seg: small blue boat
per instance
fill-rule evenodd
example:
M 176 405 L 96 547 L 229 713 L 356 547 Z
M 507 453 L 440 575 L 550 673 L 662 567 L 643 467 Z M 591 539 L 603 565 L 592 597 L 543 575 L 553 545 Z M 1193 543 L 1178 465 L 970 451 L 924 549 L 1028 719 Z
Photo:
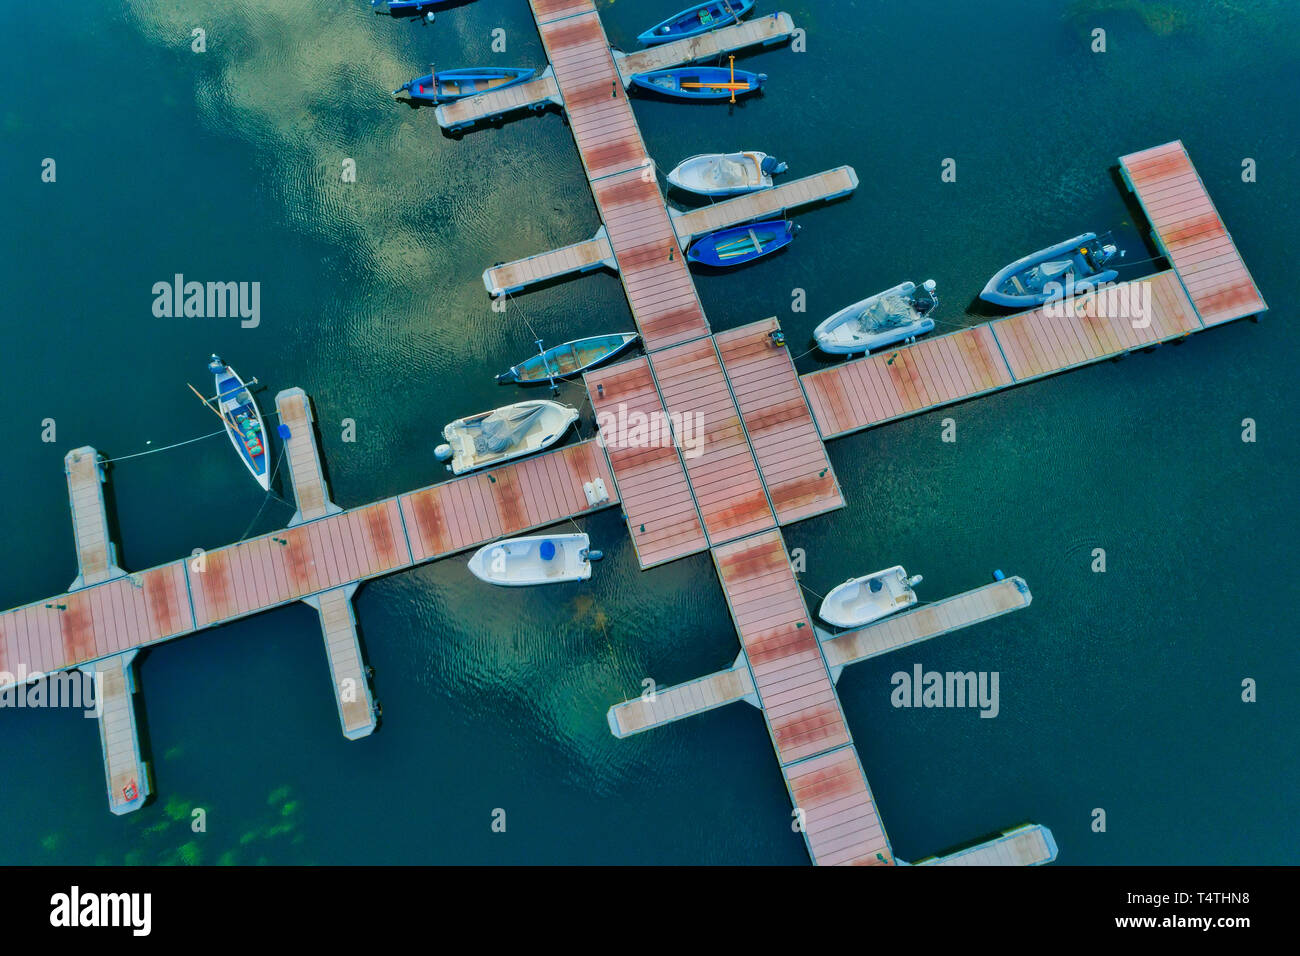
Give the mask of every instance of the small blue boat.
M 766 75 L 739 70 L 734 71 L 725 67 L 694 66 L 673 68 L 632 75 L 631 81 L 633 85 L 646 90 L 678 98 L 697 100 L 725 100 L 759 91 L 766 80 Z
M 216 396 L 210 400 L 200 396 L 223 419 L 228 436 L 241 460 L 263 490 L 269 490 L 268 460 L 263 420 L 255 399 L 244 380 L 217 355 L 213 353 L 207 368 L 215 376 Z
M 795 230 L 794 222 L 786 220 L 772 220 L 720 230 L 703 237 L 692 245 L 687 252 L 688 261 L 720 268 L 725 268 L 740 265 L 781 249 L 792 241 Z
M 1029 308 L 1112 281 L 1118 276 L 1117 271 L 1105 267 L 1118 250 L 1115 245 L 1102 243 L 1091 231 L 1012 262 L 993 276 L 980 294 L 980 298 L 997 305 L 1015 308 Z
M 468 0 L 371 0 L 372 7 L 386 6 L 390 13 L 418 12 L 424 9 L 442 6 L 457 2 L 461 3 L 468 2 Z
M 638 41 L 644 45 L 653 45 L 696 36 L 717 28 L 736 22 L 750 12 L 757 0 L 710 0 L 674 15 L 661 23 L 638 35 Z
M 392 92 L 394 96 L 405 91 L 414 100 L 435 103 L 449 102 L 485 92 L 499 90 L 523 83 L 532 78 L 536 71 L 526 68 L 470 68 L 439 71 L 415 78 Z

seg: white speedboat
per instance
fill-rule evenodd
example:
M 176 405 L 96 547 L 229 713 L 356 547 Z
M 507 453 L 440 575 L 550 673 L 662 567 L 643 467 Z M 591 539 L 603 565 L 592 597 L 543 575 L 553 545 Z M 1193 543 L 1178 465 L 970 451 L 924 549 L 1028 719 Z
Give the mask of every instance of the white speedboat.
M 909 578 L 903 567 L 895 566 L 888 569 L 850 580 L 833 589 L 824 599 L 817 613 L 826 622 L 840 627 L 853 628 L 862 626 L 914 605 L 918 600 L 913 588 L 923 580 L 919 574 Z
M 440 461 L 450 459 L 452 472 L 459 474 L 497 464 L 544 449 L 558 441 L 579 417 L 577 409 L 557 402 L 546 400 L 534 400 L 516 403 L 454 421 L 444 428 L 445 443 L 434 449 Z
M 703 154 L 691 157 L 678 164 L 666 177 L 670 184 L 688 192 L 706 196 L 731 196 L 773 188 L 773 175 L 786 172 L 787 166 L 767 154 L 755 150 L 724 154 Z
M 515 538 L 497 541 L 478 550 L 468 562 L 469 570 L 479 579 L 492 584 L 506 586 L 523 586 L 585 580 L 591 577 L 591 561 L 600 559 L 602 553 L 590 549 L 588 535 L 579 533 Z
M 916 337 L 932 330 L 936 324 L 929 314 L 937 304 L 935 280 L 925 280 L 919 293 L 914 283 L 906 282 L 842 309 L 822 322 L 814 331 L 814 339 L 823 351 L 834 354 L 864 353 Z

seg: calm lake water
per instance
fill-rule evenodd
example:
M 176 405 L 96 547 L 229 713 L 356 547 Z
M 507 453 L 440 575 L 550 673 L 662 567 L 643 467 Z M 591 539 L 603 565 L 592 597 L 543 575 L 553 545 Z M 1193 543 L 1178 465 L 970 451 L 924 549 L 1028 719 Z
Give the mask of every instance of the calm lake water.
M 853 199 L 797 215 L 804 231 L 785 253 L 734 275 L 699 277 L 700 296 L 715 331 L 777 314 L 797 355 L 825 314 L 906 278 L 938 280 L 944 331 L 984 319 L 966 306 L 1005 261 L 1085 229 L 1113 230 L 1133 263 L 1150 256 L 1112 170 L 1119 154 L 1182 138 L 1272 310 L 1263 318 L 833 442 L 828 448 L 849 507 L 787 529 L 787 544 L 805 550 L 810 602 L 847 577 L 897 563 L 924 574 L 923 599 L 979 586 L 995 567 L 1025 576 L 1035 595 L 1031 609 L 846 671 L 838 687 L 895 853 L 913 860 L 1025 820 L 1052 827 L 1063 863 L 1279 863 L 1296 859 L 1297 722 L 1295 434 L 1297 151 L 1294 92 L 1300 49 L 1300 10 L 1291 2 L 808 2 L 782 4 L 807 31 L 807 53 L 775 50 L 740 58 L 772 78 L 766 95 L 730 109 L 641 101 L 635 107 L 648 148 L 664 170 L 691 153 L 748 146 L 777 154 L 796 176 L 849 162 L 862 180 Z M 617 279 L 599 274 L 531 293 L 496 315 L 479 281 L 483 267 L 588 237 L 599 224 L 569 130 L 554 113 L 447 140 L 431 113 L 393 102 L 387 92 L 428 66 L 545 63 L 525 0 L 486 0 L 439 14 L 434 25 L 373 15 L 366 3 L 128 0 L 53 19 L 38 5 L 0 10 L 6 75 L 0 177 L 5 215 L 0 363 L 7 385 L 0 607 L 62 592 L 76 573 L 61 456 L 83 443 L 117 457 L 209 432 L 210 416 L 188 392 L 214 349 L 273 393 L 297 384 L 313 396 L 335 501 L 349 507 L 441 479 L 432 450 L 446 421 L 509 400 L 492 376 L 546 341 L 634 328 Z M 651 676 L 662 686 L 728 666 L 739 645 L 707 555 L 641 573 L 616 508 L 581 522 L 607 556 L 589 583 L 516 593 L 487 591 L 454 558 L 363 586 L 355 606 L 385 721 L 362 743 L 342 739 L 314 611 L 297 605 L 150 650 L 140 660 L 141 710 L 157 798 L 125 819 L 107 812 L 96 725 L 71 712 L 0 711 L 0 862 L 808 863 L 760 714 L 740 704 L 622 742 L 610 736 L 604 712 Z M 123 565 L 136 570 L 285 524 L 291 509 L 263 498 L 220 438 L 113 465 L 108 496 Z M 919 663 L 928 669 L 999 671 L 1002 712 L 893 709 L 889 675 Z M 151 286 L 174 276 L 261 283 L 261 321 L 155 318 Z M 598 3 L 616 47 L 681 5 L 681 0 Z M 1258 703 L 1240 702 L 1243 679 L 1258 680 Z M 957 420 L 958 442 L 940 442 L 942 418 Z M 192 808 L 207 810 L 207 833 L 190 832 Z M 956 159 L 957 183 L 940 182 L 942 159 Z M 1258 161 L 1258 182 L 1241 181 L 1242 158 Z M 1107 52 L 1090 51 L 1092 28 L 1107 30 Z M 72 75 L 90 78 L 87 95 L 67 95 Z M 43 158 L 57 161 L 57 182 L 39 181 Z M 507 833 L 490 832 L 493 809 L 507 811 Z M 1242 419 L 1257 421 L 1258 442 L 1242 443 Z M 1106 549 L 1107 573 L 1091 572 L 1093 548 Z M 1106 809 L 1107 832 L 1091 832 L 1093 808 Z M 206 53 L 191 52 L 192 29 L 206 30 Z M 356 160 L 356 183 L 339 181 L 343 160 Z M 41 442 L 42 420 L 55 419 L 57 441 Z M 506 53 L 490 51 L 493 29 L 505 30 Z M 356 443 L 342 441 L 342 419 L 356 420 Z

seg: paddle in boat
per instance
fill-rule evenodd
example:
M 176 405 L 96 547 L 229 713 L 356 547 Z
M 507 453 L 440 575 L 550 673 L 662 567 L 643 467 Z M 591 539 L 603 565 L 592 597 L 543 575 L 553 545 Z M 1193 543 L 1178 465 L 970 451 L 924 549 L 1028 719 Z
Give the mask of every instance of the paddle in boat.
M 443 433 L 447 443 L 436 446 L 435 455 L 442 461 L 451 460 L 450 468 L 456 475 L 507 461 L 544 449 L 558 441 L 579 417 L 579 412 L 570 406 L 547 400 L 534 400 L 516 403 L 454 421 L 445 427 Z
M 190 387 L 222 420 L 230 440 L 241 460 L 263 490 L 269 490 L 268 456 L 264 425 L 260 411 L 249 387 L 257 379 L 247 383 L 214 353 L 208 365 L 209 371 L 213 373 L 216 393 L 210 400 L 191 385 Z
M 502 540 L 482 547 L 468 561 L 470 572 L 487 583 L 504 586 L 522 586 L 558 583 L 590 579 L 591 562 L 602 558 L 601 552 L 591 549 L 588 536 L 583 533 L 525 537 Z
M 1016 260 L 991 277 L 979 297 L 993 304 L 1016 308 L 1030 308 L 1048 301 L 1083 292 L 1115 279 L 1119 273 L 1106 265 L 1118 252 L 1116 245 L 1101 242 L 1095 233 L 1086 233 Z
M 765 153 L 756 151 L 743 151 L 734 153 L 699 154 L 682 161 L 666 176 L 669 184 L 685 191 L 704 196 L 729 196 L 749 193 L 773 188 L 773 175 L 784 173 L 788 166 Z
M 793 222 L 786 220 L 775 220 L 728 228 L 706 235 L 692 244 L 687 253 L 688 260 L 699 264 L 722 268 L 740 265 L 754 260 L 784 247 L 792 241 L 796 227 Z
M 503 384 L 515 383 L 526 384 L 549 382 L 554 385 L 556 379 L 576 374 L 607 360 L 631 345 L 639 338 L 636 333 L 619 333 L 586 337 L 542 350 L 541 341 L 536 342 L 540 353 L 512 367 L 508 371 L 497 376 L 498 383 Z
M 832 625 L 848 628 L 860 627 L 911 606 L 918 601 L 913 588 L 924 579 L 919 574 L 909 578 L 901 565 L 844 582 L 827 594 L 818 611 L 819 616 Z
M 665 69 L 632 75 L 631 84 L 645 90 L 677 98 L 693 100 L 734 100 L 736 95 L 743 95 L 759 91 L 767 78 L 765 74 L 758 74 L 731 68 L 698 66 Z
M 446 103 L 485 92 L 499 90 L 523 83 L 532 78 L 535 72 L 532 68 L 474 68 L 437 71 L 415 78 L 392 92 L 395 96 L 405 91 L 413 100 L 434 103 Z
M 637 40 L 644 45 L 654 45 L 695 36 L 738 21 L 752 10 L 757 0 L 710 0 L 678 13 L 638 35 Z
M 929 314 L 937 304 L 935 280 L 925 280 L 919 292 L 913 282 L 906 282 L 842 309 L 819 324 L 814 332 L 814 339 L 824 352 L 835 354 L 865 353 L 930 332 L 936 326 Z

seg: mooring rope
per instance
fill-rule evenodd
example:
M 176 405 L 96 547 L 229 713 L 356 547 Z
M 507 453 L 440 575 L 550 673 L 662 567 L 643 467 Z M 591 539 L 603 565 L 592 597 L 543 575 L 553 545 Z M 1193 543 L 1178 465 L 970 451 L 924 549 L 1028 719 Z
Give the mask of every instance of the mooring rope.
M 118 457 L 103 459 L 104 463 L 117 462 L 173 449 L 225 433 L 225 428 L 217 431 L 166 446 Z

